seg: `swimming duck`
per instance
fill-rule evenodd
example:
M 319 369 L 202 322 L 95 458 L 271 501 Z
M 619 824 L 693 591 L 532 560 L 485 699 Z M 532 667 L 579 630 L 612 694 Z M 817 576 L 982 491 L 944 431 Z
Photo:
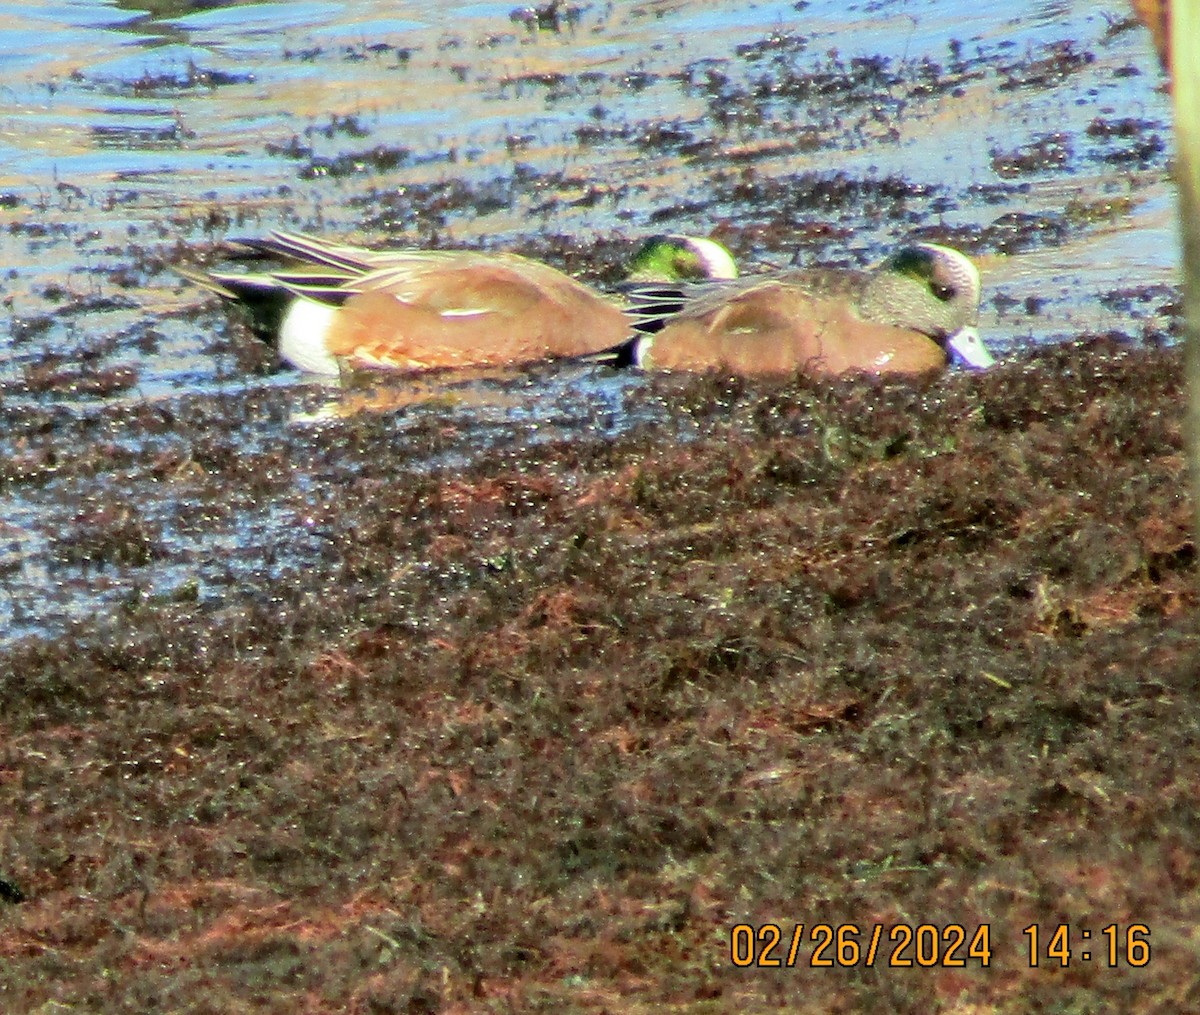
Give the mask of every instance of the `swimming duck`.
M 905 245 L 872 270 L 794 269 L 720 285 L 692 287 L 633 287 L 631 312 L 643 333 L 621 346 L 626 359 L 649 370 L 726 370 L 734 373 L 835 375 L 856 371 L 877 374 L 918 374 L 945 368 L 951 351 L 972 367 L 989 367 L 994 361 L 976 331 L 980 295 L 980 275 L 970 260 L 959 251 L 929 243 Z
M 298 262 L 292 268 L 254 273 L 178 271 L 186 277 L 221 296 L 249 305 L 256 332 L 277 339 L 281 358 L 302 370 L 329 375 L 357 369 L 423 370 L 448 367 L 513 365 L 547 358 L 589 355 L 627 340 L 632 324 L 619 305 L 554 268 L 516 254 L 408 249 L 372 251 L 303 234 L 274 231 L 266 238 L 238 242 L 252 252 Z M 631 279 L 734 279 L 738 271 L 730 253 L 716 241 L 680 236 L 659 236 L 647 241 L 633 259 Z

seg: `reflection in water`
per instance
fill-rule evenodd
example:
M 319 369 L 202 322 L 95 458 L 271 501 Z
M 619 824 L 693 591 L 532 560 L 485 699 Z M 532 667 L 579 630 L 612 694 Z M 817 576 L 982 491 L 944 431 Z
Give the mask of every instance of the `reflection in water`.
M 182 132 L 177 122 L 169 126 L 142 126 L 126 125 L 116 126 L 96 125 L 89 128 L 98 148 L 109 148 L 127 151 L 133 149 L 149 150 L 179 147 L 183 139 Z M 141 110 L 134 115 L 146 115 Z M 148 115 L 164 115 L 152 112 Z
M 180 19 L 201 13 L 249 7 L 258 8 L 279 2 L 279 0 L 253 0 L 249 4 L 243 0 L 198 0 L 194 2 L 163 0 L 118 0 L 112 5 L 117 9 L 127 11 L 136 16 L 104 26 L 112 30 L 136 35 L 138 44 L 146 48 L 174 44 L 188 45 L 192 33 L 188 25 L 179 23 Z
M 1036 15 L 1044 24 L 1060 24 L 1069 19 L 1071 14 L 1072 0 L 1039 0 L 1035 5 Z
M 434 406 L 449 409 L 488 410 L 510 411 L 527 402 L 529 395 L 524 383 L 527 373 L 517 369 L 490 369 L 468 368 L 459 370 L 423 371 L 418 374 L 395 374 L 365 373 L 347 376 L 342 383 L 330 385 L 331 397 L 316 409 L 296 413 L 290 418 L 297 423 L 352 417 L 362 413 L 389 413 L 417 406 Z
M 259 6 L 277 2 L 277 0 L 252 0 L 251 4 L 243 0 L 176 0 L 137 0 L 133 3 L 128 0 L 115 0 L 114 7 L 136 13 L 145 13 L 150 21 L 160 21 L 178 18 L 194 13 L 247 6 Z

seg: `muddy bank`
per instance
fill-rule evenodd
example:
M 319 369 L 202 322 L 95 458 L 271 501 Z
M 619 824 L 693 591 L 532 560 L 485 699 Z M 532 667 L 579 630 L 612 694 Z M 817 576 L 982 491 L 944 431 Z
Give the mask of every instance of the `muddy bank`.
M 160 1008 L 222 1012 L 252 996 L 262 1011 L 612 1010 L 687 1004 L 701 1010 L 1029 1011 L 1031 1006 L 1183 1011 L 1194 958 L 1186 940 L 1200 913 L 1195 863 L 1196 571 L 1182 471 L 1180 357 L 1090 342 L 925 386 L 852 381 L 828 386 L 659 378 L 629 394 L 671 422 L 619 435 L 505 445 L 464 468 L 412 468 L 412 443 L 434 450 L 448 435 L 433 429 L 401 448 L 388 415 L 359 415 L 308 435 L 308 462 L 339 494 L 291 520 L 315 546 L 305 563 L 216 608 L 143 599 L 59 642 L 31 641 L 2 657 L 6 830 L 2 995 L 10 1011 L 32 1011 L 49 998 L 96 1011 Z M 812 970 L 807 942 L 794 970 L 734 968 L 729 951 L 732 926 L 800 923 L 988 925 L 991 954 L 957 967 Z M 1031 969 L 1024 927 L 1100 930 L 1111 922 L 1149 926 L 1154 956 L 1145 967 L 1047 958 Z M 296 468 L 229 446 L 196 467 L 236 496 L 277 494 L 275 470 Z

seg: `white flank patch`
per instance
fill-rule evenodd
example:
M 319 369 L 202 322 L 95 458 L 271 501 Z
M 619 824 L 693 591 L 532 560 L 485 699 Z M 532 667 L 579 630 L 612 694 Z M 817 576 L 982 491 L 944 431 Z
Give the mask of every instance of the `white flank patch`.
M 327 350 L 326 340 L 339 309 L 305 298 L 297 298 L 285 313 L 279 329 L 279 353 L 282 359 L 301 370 L 326 375 L 339 375 L 338 361 Z
M 652 364 L 647 362 L 654 343 L 654 338 L 650 335 L 645 335 L 636 339 L 633 359 L 636 366 L 641 369 L 652 369 Z

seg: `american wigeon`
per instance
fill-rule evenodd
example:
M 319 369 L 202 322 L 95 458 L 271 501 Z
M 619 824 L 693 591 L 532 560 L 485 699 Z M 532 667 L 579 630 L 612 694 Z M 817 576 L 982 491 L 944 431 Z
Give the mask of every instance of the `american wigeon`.
M 267 238 L 239 242 L 254 252 L 297 262 L 295 267 L 256 273 L 179 271 L 188 278 L 228 299 L 249 305 L 257 332 L 278 339 L 280 358 L 303 370 L 336 376 L 343 368 L 413 370 L 468 366 L 504 366 L 548 358 L 583 356 L 614 346 L 629 337 L 632 325 L 620 305 L 555 269 L 516 254 L 408 249 L 375 251 L 276 230 Z M 735 278 L 737 271 L 730 253 L 713 241 L 666 235 L 646 242 L 633 260 L 633 278 Z
M 645 332 L 624 345 L 625 359 L 651 370 L 726 370 L 737 373 L 835 375 L 850 372 L 917 374 L 944 368 L 951 349 L 969 365 L 983 368 L 994 362 L 976 332 L 980 294 L 980 274 L 968 258 L 954 249 L 922 242 L 903 247 L 873 270 L 795 269 L 723 285 L 686 288 L 634 287 L 632 312 Z

